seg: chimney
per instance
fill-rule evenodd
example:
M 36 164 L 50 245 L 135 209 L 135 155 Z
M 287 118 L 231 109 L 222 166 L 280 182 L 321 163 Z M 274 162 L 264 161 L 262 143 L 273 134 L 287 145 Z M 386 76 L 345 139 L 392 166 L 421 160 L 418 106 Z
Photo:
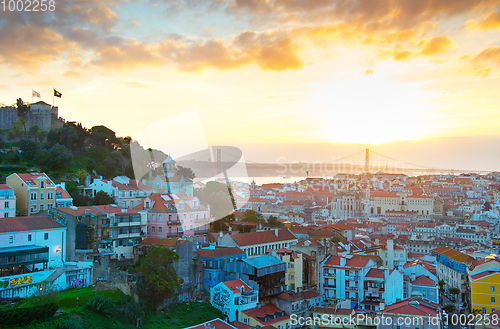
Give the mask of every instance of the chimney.
M 411 273 L 411 281 L 413 282 L 416 278 L 416 274 L 415 273 Z
M 273 231 L 275 231 L 275 236 L 278 237 L 278 229 L 277 228 Z

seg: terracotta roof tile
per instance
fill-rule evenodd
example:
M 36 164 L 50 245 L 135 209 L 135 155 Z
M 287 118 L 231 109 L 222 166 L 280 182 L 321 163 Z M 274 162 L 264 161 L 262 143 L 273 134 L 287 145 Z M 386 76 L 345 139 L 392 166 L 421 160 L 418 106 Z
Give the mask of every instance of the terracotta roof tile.
M 33 216 L 14 217 L 4 218 L 0 219 L 0 233 L 15 232 L 38 230 L 56 229 L 65 228 L 62 224 L 45 215 L 37 215 Z

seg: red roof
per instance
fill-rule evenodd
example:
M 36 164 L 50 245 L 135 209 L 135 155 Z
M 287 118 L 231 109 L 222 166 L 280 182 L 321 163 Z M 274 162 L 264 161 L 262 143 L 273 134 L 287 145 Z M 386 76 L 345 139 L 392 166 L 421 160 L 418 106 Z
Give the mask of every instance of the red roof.
M 236 280 L 235 280 L 223 282 L 223 284 L 227 287 L 234 293 L 241 293 L 241 287 L 243 287 L 243 291 L 252 291 L 252 287 L 251 289 L 245 282 L 240 279 Z
M 0 184 L 0 190 L 13 190 L 11 187 L 5 184 Z
M 435 307 L 430 307 L 431 303 L 426 303 L 424 304 L 422 300 L 418 298 L 409 298 L 385 307 L 383 313 L 404 314 L 404 315 L 437 316 L 438 314 L 439 306 Z M 413 301 L 417 302 L 419 303 L 418 307 L 414 306 L 409 303 Z
M 278 242 L 286 241 L 291 240 L 297 240 L 297 237 L 287 229 L 278 229 L 278 236 L 275 235 L 275 229 L 272 230 L 240 234 L 236 234 L 231 236 L 234 240 L 239 246 L 247 246 L 256 244 L 260 244 Z
M 38 230 L 57 229 L 65 228 L 65 226 L 45 215 L 37 215 L 33 216 L 14 217 L 4 218 L 0 219 L 0 233 L 17 232 Z
M 201 248 L 196 251 L 199 257 L 212 258 L 216 258 L 241 254 L 245 254 L 246 253 L 239 248 L 237 247 L 228 247 L 216 246 L 215 249 L 205 249 Z
M 62 187 L 58 186 L 56 186 L 56 192 L 58 192 L 62 194 L 62 198 L 67 199 L 71 199 L 71 197 L 66 190 L 62 189 Z
M 53 183 L 51 179 L 44 173 L 17 173 L 13 174 L 16 175 L 28 185 L 28 182 L 33 181 L 33 179 L 35 179 L 39 177 L 44 177 L 47 181 L 46 180 L 46 185 L 53 185 Z
M 422 275 L 418 277 L 411 283 L 414 284 L 424 285 L 435 286 L 436 284 L 436 282 L 427 276 L 423 275 Z
M 350 259 L 346 259 L 346 263 L 345 266 L 348 267 L 354 267 L 363 268 L 368 262 L 370 258 L 366 257 L 354 256 Z M 343 257 L 335 256 L 329 256 L 326 262 L 325 261 L 325 265 L 336 266 L 336 267 L 341 266 L 340 263 L 340 258 L 342 258 Z
M 366 277 L 376 278 L 380 278 L 382 279 L 384 278 L 384 274 L 385 270 L 383 269 L 371 268 L 366 275 Z
M 266 325 L 282 321 L 288 320 L 290 316 L 285 314 L 284 316 L 279 315 L 274 319 L 268 318 L 268 320 L 264 322 L 259 319 L 265 317 L 266 315 L 270 316 L 279 313 L 283 312 L 282 310 L 271 304 L 267 304 L 262 306 L 242 311 L 242 313 L 246 314 L 247 316 L 251 317 L 256 321 L 264 325 Z
M 499 271 L 484 271 L 477 274 L 471 276 L 472 281 L 473 280 L 477 280 L 484 277 L 491 275 L 500 273 Z

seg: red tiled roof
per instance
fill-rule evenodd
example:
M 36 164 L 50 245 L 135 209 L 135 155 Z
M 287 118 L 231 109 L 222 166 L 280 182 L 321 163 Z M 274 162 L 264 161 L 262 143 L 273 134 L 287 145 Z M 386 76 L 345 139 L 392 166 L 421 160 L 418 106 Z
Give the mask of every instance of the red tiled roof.
M 0 190 L 13 190 L 11 187 L 5 184 L 0 184 Z
M 345 266 L 348 267 L 356 267 L 361 268 L 365 266 L 368 262 L 370 258 L 366 257 L 354 256 L 350 259 L 346 259 L 346 262 Z M 329 256 L 327 262 L 326 260 L 325 265 L 338 266 L 336 267 L 341 266 L 340 263 L 340 258 L 342 258 L 343 257 L 335 256 Z
M 211 258 L 216 258 L 220 257 L 236 255 L 241 254 L 245 254 L 244 250 L 243 252 L 239 247 L 228 247 L 216 246 L 215 249 L 204 249 L 202 248 L 197 250 L 197 252 L 198 256 L 202 257 Z
M 123 184 L 113 180 L 112 182 L 112 186 L 118 188 L 118 190 L 138 190 L 145 191 L 143 190 L 153 191 L 154 189 L 153 187 L 144 184 L 138 180 L 132 179 L 130 179 L 129 184 Z
M 244 286 L 244 290 L 242 291 L 252 291 L 252 287 L 251 289 L 245 282 L 240 279 L 236 280 L 235 280 L 223 282 L 223 284 L 227 287 L 234 293 L 239 293 L 241 292 L 240 288 Z
M 70 199 L 71 197 L 66 190 L 63 190 L 60 186 L 56 186 L 56 192 L 58 192 L 62 194 L 62 198 L 66 199 Z
M 48 180 L 47 181 L 46 184 L 49 185 L 53 185 L 53 183 L 51 179 L 44 173 L 35 173 L 37 174 L 29 173 L 17 173 L 14 175 L 16 175 L 27 184 L 27 182 L 42 176 L 43 177 Z
M 366 277 L 377 278 L 381 278 L 383 279 L 385 275 L 384 274 L 385 271 L 377 268 L 371 268 L 366 275 Z
M 322 294 L 315 291 L 309 290 L 305 291 L 300 292 L 305 299 L 315 298 L 321 296 Z
M 500 272 L 498 271 L 484 271 L 477 274 L 471 276 L 472 281 L 473 280 L 477 280 L 490 275 L 499 274 Z
M 274 319 L 267 318 L 269 320 L 264 322 L 257 318 L 259 317 L 262 318 L 268 315 L 272 315 L 276 313 L 280 313 L 284 311 L 271 304 L 267 304 L 259 307 L 241 311 L 243 313 L 264 325 L 266 325 L 278 322 L 288 320 L 290 315 L 278 316 Z
M 427 276 L 423 275 L 422 275 L 418 277 L 411 283 L 414 284 L 424 285 L 435 286 L 436 284 L 436 282 Z
M 33 216 L 28 216 L 16 217 L 2 218 L 0 221 L 0 233 L 29 231 L 38 230 L 56 229 L 65 228 L 62 224 L 45 215 L 37 215 Z
M 439 306 L 435 308 L 423 304 L 422 300 L 415 298 L 409 298 L 385 307 L 383 313 L 404 314 L 404 315 L 437 316 L 438 314 Z M 410 304 L 411 301 L 415 301 L 419 302 L 419 307 L 416 307 Z
M 146 237 L 140 244 L 148 246 L 158 246 L 171 247 L 175 247 L 177 242 L 177 239 L 169 238 L 160 238 Z M 180 244 L 181 244 L 186 241 L 184 240 L 179 240 Z
M 275 230 L 273 230 L 249 233 L 237 234 L 231 236 L 234 240 L 239 246 L 247 246 L 256 244 L 260 244 L 278 242 L 291 240 L 295 240 L 298 238 L 287 229 L 278 229 L 278 236 L 275 235 Z

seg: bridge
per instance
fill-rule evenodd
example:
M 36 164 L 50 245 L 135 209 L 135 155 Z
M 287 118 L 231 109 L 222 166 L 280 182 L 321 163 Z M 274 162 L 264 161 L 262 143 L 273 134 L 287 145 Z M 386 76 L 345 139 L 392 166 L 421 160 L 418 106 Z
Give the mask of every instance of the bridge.
M 339 173 L 372 174 L 380 172 L 394 174 L 404 174 L 412 176 L 425 175 L 472 173 L 485 174 L 492 172 L 483 170 L 455 169 L 433 167 L 423 164 L 418 164 L 385 155 L 370 149 L 364 149 L 352 154 L 334 159 L 329 162 L 295 162 L 266 163 L 248 160 L 245 156 L 244 162 L 250 176 L 303 176 L 328 177 Z M 210 177 L 216 173 L 223 173 L 242 159 L 242 151 L 235 147 L 220 147 L 216 146 L 209 150 L 190 155 L 175 161 L 180 164 L 191 168 L 197 171 L 197 177 L 206 176 L 200 173 L 209 170 L 206 177 Z

